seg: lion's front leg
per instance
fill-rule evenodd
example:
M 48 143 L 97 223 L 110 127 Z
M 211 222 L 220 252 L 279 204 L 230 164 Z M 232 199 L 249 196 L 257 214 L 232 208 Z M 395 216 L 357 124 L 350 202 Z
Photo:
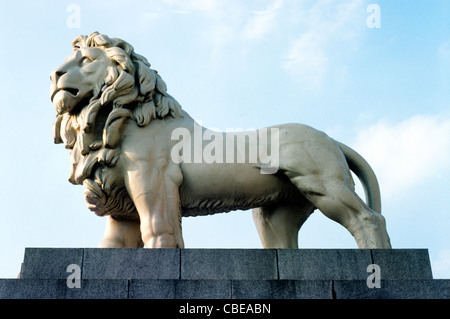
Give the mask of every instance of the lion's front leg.
M 140 219 L 140 227 L 142 239 L 147 248 L 183 248 L 184 246 L 181 231 L 181 215 L 178 190 L 181 180 L 177 178 L 181 173 L 178 174 L 179 167 L 168 168 L 169 164 L 167 159 L 162 158 L 151 163 L 140 163 L 136 169 L 128 171 L 128 175 L 126 179 L 126 184 L 130 195 L 137 209 Z
M 106 216 L 106 224 L 104 236 L 102 240 L 99 245 L 99 248 L 143 248 L 143 243 L 141 237 L 140 229 L 138 221 L 116 220 L 110 216 Z

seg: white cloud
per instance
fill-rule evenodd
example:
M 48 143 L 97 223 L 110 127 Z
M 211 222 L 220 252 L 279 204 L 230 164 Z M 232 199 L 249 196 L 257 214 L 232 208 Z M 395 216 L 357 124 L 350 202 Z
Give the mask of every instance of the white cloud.
M 171 15 L 180 15 L 199 14 L 212 19 L 215 19 L 221 15 L 224 9 L 223 6 L 223 1 L 217 0 L 164 0 L 160 2 L 153 2 L 143 7 L 139 14 L 139 19 L 142 25 L 147 26 L 152 25 L 157 26 L 163 16 L 165 19 L 172 18 Z
M 214 13 L 218 12 L 220 8 L 224 1 L 216 0 L 165 0 L 163 1 L 169 8 L 175 8 L 174 11 L 182 12 L 184 14 L 199 11 L 205 13 Z
M 315 87 L 321 83 L 326 72 L 327 68 L 328 58 L 324 50 L 324 42 L 321 35 L 311 31 L 312 32 L 305 33 L 292 44 L 285 57 L 284 67 L 288 72 L 293 73 L 312 85 L 312 87 Z
M 379 180 L 384 198 L 391 198 L 418 184 L 429 178 L 437 180 L 450 172 L 450 118 L 445 116 L 428 116 L 418 115 L 396 124 L 392 124 L 385 121 L 381 121 L 359 132 L 353 147 L 364 156 L 373 168 Z
M 440 251 L 436 260 L 431 259 L 432 268 L 433 272 L 433 278 L 437 279 L 440 278 L 445 279 L 449 279 L 450 277 L 450 249 L 444 249 Z
M 271 1 L 265 6 L 261 6 L 260 2 L 254 3 L 238 1 L 225 1 L 213 0 L 207 7 L 203 8 L 202 2 L 205 0 L 191 0 L 186 2 L 177 0 L 165 0 L 172 4 L 176 4 L 178 9 L 182 9 L 189 12 L 194 12 L 199 14 L 199 19 L 204 19 L 208 21 L 208 27 L 203 29 L 200 35 L 205 42 L 209 44 L 210 53 L 212 65 L 223 65 L 224 60 L 229 61 L 232 56 L 242 56 L 246 54 L 250 47 L 277 30 L 280 14 L 284 6 L 284 0 L 275 0 Z
M 225 7 L 216 6 L 215 9 L 207 12 L 209 16 L 214 18 L 213 26 L 210 31 L 216 45 L 222 47 L 231 43 L 241 46 L 246 46 L 248 42 L 258 40 L 267 35 L 275 29 L 279 11 L 283 8 L 284 0 L 275 0 L 262 10 L 251 10 L 247 7 L 242 6 L 234 2 Z
M 274 30 L 277 16 L 279 10 L 283 7 L 284 1 L 282 0 L 276 0 L 270 4 L 266 10 L 260 11 L 253 11 L 251 15 L 243 29 L 242 36 L 246 39 L 259 39 Z
M 365 19 L 366 13 L 362 0 L 348 0 L 340 2 L 333 2 L 322 0 L 316 2 L 275 0 L 260 2 L 244 2 L 236 0 L 165 0 L 155 4 L 150 12 L 141 12 L 141 20 L 154 22 L 161 16 L 168 18 L 170 14 L 181 15 L 193 14 L 199 26 L 207 22 L 207 27 L 201 28 L 198 36 L 208 44 L 208 48 L 213 64 L 222 65 L 224 60 L 228 60 L 233 56 L 243 56 L 263 40 L 273 41 L 280 51 L 280 57 L 283 69 L 306 84 L 310 84 L 313 88 L 320 86 L 331 68 L 339 74 L 345 69 L 345 62 L 339 61 L 334 58 L 338 55 L 347 56 L 349 43 L 365 26 Z M 284 43 L 277 42 L 280 33 L 286 39 Z M 342 40 L 346 51 L 342 53 Z
M 308 8 L 301 6 L 294 11 L 295 18 L 298 22 L 296 27 L 300 30 L 299 34 L 291 43 L 284 56 L 283 68 L 302 82 L 309 84 L 310 88 L 315 89 L 319 87 L 322 83 L 330 68 L 330 62 L 336 55 L 338 47 L 344 47 L 348 49 L 350 41 L 354 39 L 363 26 L 361 18 L 365 13 L 362 0 L 351 0 L 342 2 L 316 1 L 312 7 Z M 342 65 L 342 61 L 334 64 Z

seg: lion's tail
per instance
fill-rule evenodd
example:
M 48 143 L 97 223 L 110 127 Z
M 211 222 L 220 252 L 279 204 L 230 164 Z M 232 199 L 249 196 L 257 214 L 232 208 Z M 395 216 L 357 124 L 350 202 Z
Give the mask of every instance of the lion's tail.
M 339 146 L 344 154 L 350 169 L 354 172 L 361 182 L 365 193 L 367 205 L 376 212 L 381 213 L 381 196 L 378 181 L 375 174 L 373 170 L 364 158 L 354 150 L 344 144 L 337 142 Z

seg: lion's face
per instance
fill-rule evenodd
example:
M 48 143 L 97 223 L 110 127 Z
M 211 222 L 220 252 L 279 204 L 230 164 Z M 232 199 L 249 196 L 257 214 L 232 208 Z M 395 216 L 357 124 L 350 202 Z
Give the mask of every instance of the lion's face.
M 84 47 L 77 50 L 70 56 L 66 60 L 64 63 L 52 72 L 50 77 L 52 81 L 50 88 L 50 92 L 51 100 L 58 114 L 73 113 L 78 109 L 77 107 L 86 105 L 92 97 L 98 94 L 106 80 L 108 73 L 108 68 L 114 66 L 112 61 L 108 58 L 104 50 L 99 48 Z

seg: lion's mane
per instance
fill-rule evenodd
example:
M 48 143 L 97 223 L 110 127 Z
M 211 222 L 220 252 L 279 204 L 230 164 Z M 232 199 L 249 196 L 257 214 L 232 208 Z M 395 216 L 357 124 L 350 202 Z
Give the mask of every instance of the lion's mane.
M 107 77 L 93 88 L 92 95 L 86 105 L 77 106 L 73 112 L 58 115 L 53 125 L 55 143 L 64 143 L 66 148 L 71 149 L 71 162 L 72 170 L 69 180 L 75 184 L 83 184 L 85 188 L 85 194 L 89 209 L 101 216 L 110 215 L 116 218 L 137 219 L 138 215 L 131 199 L 128 195 L 122 181 L 118 180 L 108 168 L 115 166 L 120 155 L 120 143 L 123 129 L 130 120 L 135 121 L 138 126 L 145 127 L 153 120 L 162 119 L 166 117 L 182 117 L 181 107 L 177 101 L 167 93 L 167 86 L 156 70 L 150 69 L 150 63 L 142 56 L 134 52 L 134 48 L 125 41 L 94 32 L 87 36 L 80 36 L 71 43 L 75 51 L 83 47 L 94 47 L 103 49 L 111 61 L 115 62 L 116 67 L 109 67 Z

